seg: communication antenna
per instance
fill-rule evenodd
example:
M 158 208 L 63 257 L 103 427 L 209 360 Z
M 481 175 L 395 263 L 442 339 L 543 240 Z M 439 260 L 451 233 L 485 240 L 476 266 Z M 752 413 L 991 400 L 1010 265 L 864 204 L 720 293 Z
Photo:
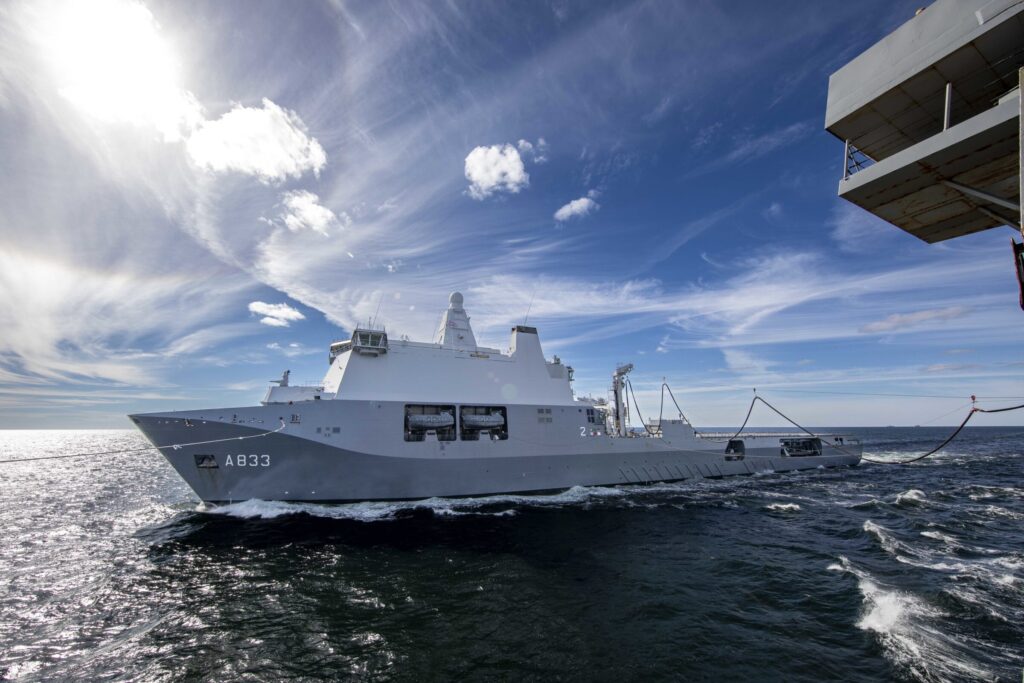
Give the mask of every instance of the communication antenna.
M 383 298 L 383 292 L 381 292 L 379 296 L 377 307 L 375 311 L 374 315 L 370 322 L 371 330 L 375 327 L 376 320 L 380 310 Z
M 528 321 L 529 315 L 532 308 L 532 305 L 534 301 L 537 290 L 537 285 L 535 285 L 528 308 L 526 314 L 524 318 L 524 325 L 526 325 Z

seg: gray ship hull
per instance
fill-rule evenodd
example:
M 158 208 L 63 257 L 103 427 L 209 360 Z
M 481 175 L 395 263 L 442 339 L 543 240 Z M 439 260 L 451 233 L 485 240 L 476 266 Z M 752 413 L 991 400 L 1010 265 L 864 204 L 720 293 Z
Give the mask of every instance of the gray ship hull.
M 220 504 L 252 499 L 315 502 L 387 501 L 549 491 L 581 486 L 638 484 L 857 465 L 861 452 L 828 450 L 815 456 L 793 457 L 779 451 L 777 440 L 770 448 L 748 448 L 744 455 L 724 453 L 724 443 L 701 443 L 690 435 L 686 438 L 624 438 L 583 432 L 573 406 L 554 406 L 554 418 L 541 425 L 534 423 L 537 406 L 509 407 L 509 422 L 520 435 L 501 442 L 494 440 L 408 443 L 395 436 L 394 424 L 401 424 L 401 404 L 380 402 L 315 401 L 302 406 L 271 406 L 130 416 L 153 445 L 213 443 L 160 448 L 164 457 L 204 502 Z

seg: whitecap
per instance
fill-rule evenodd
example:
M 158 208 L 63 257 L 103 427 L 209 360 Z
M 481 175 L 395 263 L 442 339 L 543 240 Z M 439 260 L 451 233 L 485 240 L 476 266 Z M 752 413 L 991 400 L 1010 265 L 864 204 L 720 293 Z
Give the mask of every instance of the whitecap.
M 766 506 L 765 505 L 765 509 L 775 511 L 797 511 L 801 509 L 801 505 L 794 503 L 774 503 Z
M 869 519 L 863 523 L 862 528 L 866 532 L 874 536 L 885 551 L 891 554 L 895 554 L 903 545 L 883 527 Z
M 924 492 L 918 489 L 911 489 L 897 495 L 895 501 L 897 505 L 910 504 L 918 504 L 925 500 L 926 496 Z
M 1020 519 L 1024 518 L 1024 515 L 1019 513 L 999 506 L 991 505 L 986 505 L 983 511 L 990 516 L 1006 517 L 1012 519 Z
M 845 556 L 839 556 L 839 562 L 828 565 L 827 570 L 850 573 L 857 578 L 857 584 L 863 600 L 863 609 L 856 623 L 856 627 L 875 634 L 889 659 L 897 666 L 910 672 L 914 677 L 927 680 L 962 679 L 991 679 L 993 674 L 971 660 L 970 651 L 979 644 L 967 636 L 951 637 L 942 621 L 947 615 L 908 591 L 886 586 L 879 580 L 853 565 Z

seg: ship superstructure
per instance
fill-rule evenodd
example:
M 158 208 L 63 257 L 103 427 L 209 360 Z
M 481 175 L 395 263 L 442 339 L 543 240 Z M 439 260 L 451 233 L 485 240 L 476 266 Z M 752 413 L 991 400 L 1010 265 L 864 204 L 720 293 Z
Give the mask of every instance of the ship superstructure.
M 673 419 L 657 419 L 639 430 L 630 428 L 625 378 L 632 366 L 619 366 L 613 375 L 611 402 L 573 395 L 573 369 L 556 357 L 545 359 L 536 327 L 513 326 L 508 350 L 478 346 L 460 293 L 452 294 L 433 343 L 389 339 L 386 330 L 369 326 L 356 328 L 349 339 L 330 344 L 328 371 L 318 386 L 292 386 L 287 371 L 257 406 L 132 415 L 132 419 L 203 501 L 217 503 L 253 499 L 331 502 L 410 499 L 556 490 L 573 486 L 635 484 L 858 464 L 861 451 L 858 440 L 843 436 L 757 435 L 733 439 L 699 434 L 681 414 Z

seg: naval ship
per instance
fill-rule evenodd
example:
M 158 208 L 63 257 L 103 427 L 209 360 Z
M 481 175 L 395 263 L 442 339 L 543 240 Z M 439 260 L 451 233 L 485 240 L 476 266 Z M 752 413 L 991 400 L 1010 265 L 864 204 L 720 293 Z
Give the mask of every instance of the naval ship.
M 453 292 L 433 343 L 389 339 L 386 330 L 370 325 L 356 327 L 349 339 L 329 345 L 329 370 L 316 386 L 291 385 L 288 372 L 273 382 L 260 405 L 141 414 L 128 416 L 205 503 L 220 504 L 252 499 L 316 502 L 381 501 L 555 491 L 577 486 L 617 486 L 854 465 L 860 463 L 861 443 L 845 435 L 763 434 L 722 435 L 698 432 L 682 414 L 631 427 L 627 376 L 632 364 L 614 369 L 609 399 L 578 398 L 573 391 L 573 369 L 558 358 L 545 359 L 536 327 L 515 325 L 507 351 L 478 346 L 460 293 Z

